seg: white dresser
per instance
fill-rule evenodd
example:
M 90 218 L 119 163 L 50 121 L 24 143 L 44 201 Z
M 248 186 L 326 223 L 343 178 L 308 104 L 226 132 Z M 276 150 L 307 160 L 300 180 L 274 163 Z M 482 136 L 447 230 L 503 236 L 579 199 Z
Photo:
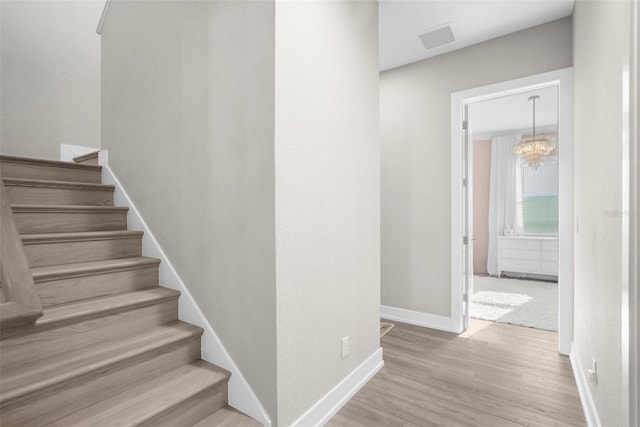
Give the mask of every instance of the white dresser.
M 558 276 L 558 240 L 556 236 L 550 237 L 526 236 L 498 236 L 498 275 L 500 276 L 505 272 L 523 273 L 541 275 Z

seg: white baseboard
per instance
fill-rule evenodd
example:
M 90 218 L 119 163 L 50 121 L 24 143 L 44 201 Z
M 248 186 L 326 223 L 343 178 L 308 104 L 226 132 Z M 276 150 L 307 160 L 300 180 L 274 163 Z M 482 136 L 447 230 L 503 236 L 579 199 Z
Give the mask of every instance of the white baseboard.
M 240 370 L 234 362 L 210 324 L 199 308 L 193 297 L 179 276 L 132 201 L 109 166 L 107 149 L 99 152 L 99 164 L 103 166 L 102 175 L 102 183 L 116 186 L 114 200 L 116 206 L 125 206 L 129 208 L 128 221 L 130 229 L 143 230 L 143 255 L 161 259 L 159 274 L 161 285 L 181 291 L 181 296 L 179 300 L 179 319 L 201 327 L 205 330 L 202 339 L 202 358 L 210 362 L 228 370 L 232 373 L 228 386 L 229 404 L 235 408 L 261 422 L 264 426 L 271 427 L 271 420 Z
M 576 352 L 575 346 L 572 341 L 571 347 L 571 351 L 569 356 L 580 399 L 581 403 L 588 427 L 602 427 L 595 404 L 593 400 L 587 377 Z
M 81 155 L 90 153 L 95 152 L 99 150 L 99 148 L 95 148 L 80 146 L 65 144 L 60 144 L 60 161 L 73 161 L 73 158 Z
M 294 422 L 290 426 L 295 427 L 322 426 L 326 423 L 375 375 L 384 365 L 382 348 L 379 348 L 353 371 Z
M 450 332 L 456 332 L 453 326 L 452 318 L 405 309 L 381 305 L 381 318 L 389 320 L 393 320 L 414 325 Z

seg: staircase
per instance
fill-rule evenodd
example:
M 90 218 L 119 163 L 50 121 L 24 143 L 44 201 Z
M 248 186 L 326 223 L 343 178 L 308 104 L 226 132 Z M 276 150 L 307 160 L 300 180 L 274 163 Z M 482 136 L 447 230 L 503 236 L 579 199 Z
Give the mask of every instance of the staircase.
M 2 323 L 0 346 L 0 423 L 3 427 L 60 426 L 258 426 L 262 424 L 227 406 L 227 383 L 231 373 L 200 359 L 200 341 L 203 329 L 178 320 L 178 291 L 158 286 L 159 260 L 142 256 L 142 232 L 127 230 L 127 208 L 113 206 L 114 186 L 101 185 L 101 166 L 97 165 L 97 157 L 88 155 L 74 163 L 5 156 L 0 156 L 0 172 L 42 308 L 42 316 L 26 324 Z M 3 291 L 0 308 L 8 307 Z

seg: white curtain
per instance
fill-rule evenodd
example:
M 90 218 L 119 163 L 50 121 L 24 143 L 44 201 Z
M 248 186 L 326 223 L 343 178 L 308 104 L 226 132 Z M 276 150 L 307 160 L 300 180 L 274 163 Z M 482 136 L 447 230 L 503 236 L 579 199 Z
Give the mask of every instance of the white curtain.
M 522 139 L 520 134 L 492 137 L 490 178 L 488 244 L 487 270 L 490 275 L 497 275 L 498 247 L 498 236 L 515 234 L 518 227 L 516 211 L 516 169 L 518 162 L 517 157 L 513 150 L 515 145 Z

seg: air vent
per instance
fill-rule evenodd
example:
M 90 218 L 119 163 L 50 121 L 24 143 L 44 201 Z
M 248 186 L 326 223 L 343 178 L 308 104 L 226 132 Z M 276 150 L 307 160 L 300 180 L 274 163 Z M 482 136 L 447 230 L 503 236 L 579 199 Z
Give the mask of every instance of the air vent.
M 431 49 L 453 41 L 455 40 L 450 23 L 442 26 L 429 30 L 419 35 L 419 37 L 425 48 L 426 49 Z

